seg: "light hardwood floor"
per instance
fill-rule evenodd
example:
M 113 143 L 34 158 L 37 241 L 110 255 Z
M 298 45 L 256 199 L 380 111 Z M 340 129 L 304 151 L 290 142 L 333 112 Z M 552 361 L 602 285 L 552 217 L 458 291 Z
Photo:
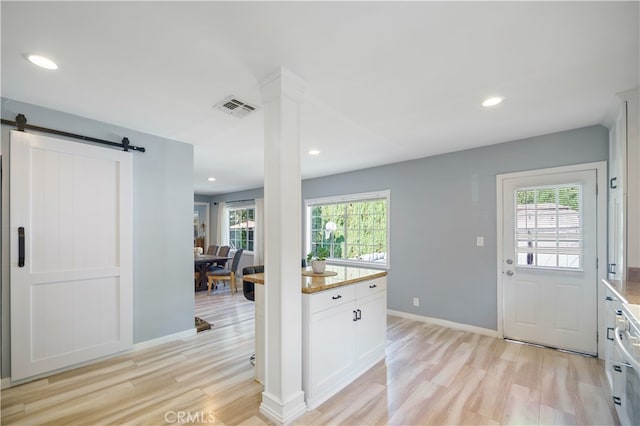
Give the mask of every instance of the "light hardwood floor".
M 334 397 L 296 421 L 295 425 L 448 425 L 467 424 L 482 425 L 503 424 L 616 425 L 617 418 L 605 388 L 601 362 L 595 359 L 515 343 L 389 316 L 388 329 L 387 358 Z M 253 306 L 241 293 L 230 294 L 227 287 L 220 288 L 207 297 L 206 291 L 196 294 L 196 315 L 214 324 L 213 328 L 194 337 L 131 353 L 2 391 L 2 424 L 55 424 L 64 425 L 200 423 L 222 425 L 261 425 L 271 423 L 257 412 L 263 387 L 253 380 L 254 368 L 247 362 L 254 349 Z

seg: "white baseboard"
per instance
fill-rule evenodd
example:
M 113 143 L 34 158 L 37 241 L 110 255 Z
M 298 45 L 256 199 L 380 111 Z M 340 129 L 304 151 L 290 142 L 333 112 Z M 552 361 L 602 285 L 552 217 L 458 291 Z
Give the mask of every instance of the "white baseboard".
M 388 309 L 387 311 L 388 315 L 396 316 L 413 320 L 428 323 L 445 327 L 492 337 L 497 337 L 497 331 L 480 327 L 450 321 L 441 319 L 414 314 L 398 311 Z
M 17 385 L 40 379 L 61 372 L 70 370 L 88 365 L 108 359 L 141 350 L 146 349 L 165 343 L 194 336 L 198 333 L 195 328 L 176 333 L 134 344 L 130 349 L 110 355 L 96 359 L 55 370 L 31 377 L 12 383 L 11 378 L 2 378 L 0 382 L 0 388 L 5 389 Z
M 194 336 L 197 334 L 196 328 L 192 328 L 176 333 L 145 341 L 137 343 L 133 345 L 132 351 L 136 351 L 149 348 L 165 343 L 186 338 Z
M 287 425 L 292 423 L 296 419 L 306 413 L 308 409 L 304 399 L 305 392 L 301 391 L 288 398 L 288 402 L 284 403 L 276 396 L 266 391 L 262 393 L 262 401 L 259 407 L 259 412 L 276 424 L 281 425 Z

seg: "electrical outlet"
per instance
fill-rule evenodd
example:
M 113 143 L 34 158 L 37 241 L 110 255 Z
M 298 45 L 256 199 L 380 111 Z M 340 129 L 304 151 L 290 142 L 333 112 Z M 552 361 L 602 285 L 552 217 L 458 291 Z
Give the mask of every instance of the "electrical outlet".
M 414 297 L 413 300 L 413 305 L 416 307 L 420 306 L 419 305 L 419 299 L 418 297 Z
M 478 236 L 476 241 L 476 245 L 479 247 L 485 246 L 484 245 L 484 237 L 480 236 Z

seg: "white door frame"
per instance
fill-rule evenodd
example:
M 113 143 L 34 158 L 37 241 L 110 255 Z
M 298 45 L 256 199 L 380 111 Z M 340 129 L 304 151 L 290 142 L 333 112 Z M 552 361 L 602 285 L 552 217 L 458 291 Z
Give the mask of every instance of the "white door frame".
M 504 299 L 502 279 L 503 269 L 502 253 L 503 249 L 503 198 L 502 193 L 503 181 L 507 179 L 529 177 L 546 174 L 584 171 L 589 170 L 596 170 L 596 188 L 597 200 L 596 223 L 597 233 L 596 238 L 598 266 L 597 271 L 597 282 L 593 283 L 597 288 L 597 316 L 598 331 L 602 329 L 603 316 L 601 316 L 604 293 L 599 283 L 606 278 L 607 248 L 607 161 L 580 164 L 504 174 L 496 175 L 497 230 L 497 332 L 498 338 L 504 338 L 503 330 L 504 326 Z M 598 338 L 598 353 L 601 357 L 604 352 L 603 339 Z

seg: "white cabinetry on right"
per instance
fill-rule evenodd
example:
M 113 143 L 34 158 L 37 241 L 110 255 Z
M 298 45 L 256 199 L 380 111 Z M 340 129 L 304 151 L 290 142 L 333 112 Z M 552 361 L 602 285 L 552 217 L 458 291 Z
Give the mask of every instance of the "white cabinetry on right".
M 356 285 L 356 314 L 358 321 L 355 322 L 356 329 L 354 334 L 355 342 L 354 362 L 361 367 L 374 364 L 384 357 L 384 351 L 386 340 L 386 278 L 381 278 L 376 280 L 362 283 Z
M 629 268 L 637 270 L 640 266 L 640 144 L 638 131 L 639 111 L 638 89 L 635 89 L 619 94 L 620 102 L 614 110 L 609 122 L 609 212 L 608 231 L 609 237 L 608 252 L 608 279 L 623 280 L 628 278 Z
M 606 308 L 604 313 L 606 326 L 605 343 L 605 373 L 614 401 L 620 402 L 620 399 L 624 392 L 621 388 L 621 375 L 623 372 L 622 365 L 622 361 L 615 348 L 614 337 L 614 332 L 617 320 L 622 313 L 622 303 L 618 298 L 616 294 L 605 285 L 605 304 Z
M 303 387 L 308 408 L 313 409 L 332 396 L 385 357 L 386 331 L 386 277 L 382 277 L 315 293 L 302 295 L 303 331 Z
M 609 236 L 608 253 L 608 279 L 625 279 L 627 266 L 625 257 L 626 253 L 626 185 L 627 133 L 627 102 L 623 102 L 619 107 L 615 117 L 615 121 L 609 132 L 609 199 L 608 203 L 609 217 L 608 232 Z

